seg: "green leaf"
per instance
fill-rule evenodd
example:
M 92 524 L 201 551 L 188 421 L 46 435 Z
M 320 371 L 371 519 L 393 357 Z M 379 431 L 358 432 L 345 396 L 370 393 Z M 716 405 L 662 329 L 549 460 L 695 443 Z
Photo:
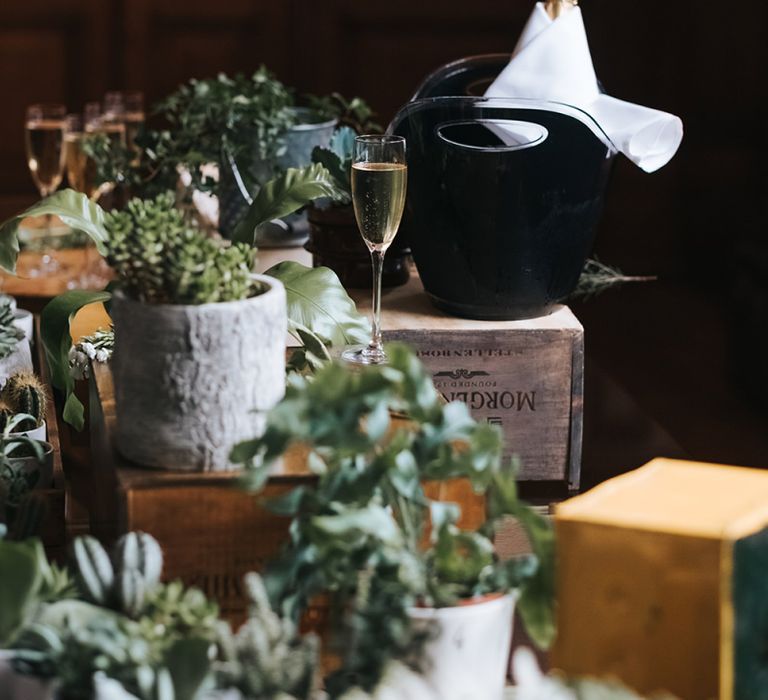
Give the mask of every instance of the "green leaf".
M 165 663 L 173 682 L 173 700 L 194 700 L 210 673 L 209 651 L 211 644 L 207 640 L 190 638 L 177 640 L 168 650 L 165 656 Z
M 3 572 L 0 578 L 0 648 L 5 648 L 11 641 L 30 616 L 39 590 L 43 581 L 42 573 L 39 566 L 39 560 L 41 544 L 38 540 L 30 540 L 22 542 L 15 542 L 0 540 L 0 571 Z
M 73 393 L 74 381 L 69 371 L 68 356 L 72 343 L 70 328 L 72 319 L 81 308 L 89 304 L 108 301 L 111 297 L 110 292 L 102 291 L 71 290 L 55 298 L 45 306 L 41 315 L 41 336 L 53 385 L 67 394 L 63 415 L 63 419 L 78 430 L 82 429 L 84 420 L 82 404 Z
M 357 343 L 367 343 L 370 338 L 370 327 L 367 319 L 358 312 L 354 302 L 348 295 L 334 272 L 326 267 L 310 268 L 289 260 L 274 266 L 264 273 L 281 281 L 286 288 L 289 320 L 297 326 L 303 327 L 333 346 L 340 347 Z
M 313 149 L 312 154 L 312 162 L 322 164 L 331 174 L 340 190 L 344 191 L 343 201 L 346 202 L 350 201 L 350 175 L 345 169 L 344 164 L 340 159 L 337 154 L 330 150 L 318 146 Z
M 245 216 L 235 229 L 232 240 L 249 244 L 253 243 L 255 230 L 260 224 L 289 215 L 317 198 L 328 197 L 336 200 L 344 195 L 337 187 L 331 174 L 323 165 L 316 163 L 304 168 L 290 168 L 283 174 L 271 180 L 262 186 Z
M 0 227 L 0 267 L 14 274 L 19 249 L 18 234 L 19 225 L 24 218 L 33 216 L 56 215 L 66 224 L 74 229 L 83 231 L 93 239 L 100 253 L 105 254 L 105 244 L 108 235 L 104 225 L 104 211 L 85 195 L 70 189 L 65 189 L 42 200 L 22 213 L 4 222 Z

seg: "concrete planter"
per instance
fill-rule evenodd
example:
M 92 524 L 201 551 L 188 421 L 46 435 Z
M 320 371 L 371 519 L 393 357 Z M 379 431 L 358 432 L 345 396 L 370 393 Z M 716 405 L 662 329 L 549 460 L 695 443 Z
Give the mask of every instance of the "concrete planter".
M 117 418 L 116 438 L 118 450 L 127 458 L 144 466 L 182 471 L 221 471 L 234 469 L 228 454 L 235 443 L 262 434 L 265 424 L 265 413 L 283 397 L 285 384 L 286 295 L 282 283 L 270 277 L 257 276 L 268 288 L 267 292 L 246 300 L 198 305 L 148 305 L 116 294 L 111 311 L 115 327 L 115 346 L 112 362 Z
M 436 625 L 433 638 L 428 641 L 424 650 L 424 678 L 439 700 L 502 700 L 504 696 L 512 634 L 513 618 L 516 597 L 512 595 L 489 597 L 448 608 L 411 608 L 409 615 L 416 626 Z

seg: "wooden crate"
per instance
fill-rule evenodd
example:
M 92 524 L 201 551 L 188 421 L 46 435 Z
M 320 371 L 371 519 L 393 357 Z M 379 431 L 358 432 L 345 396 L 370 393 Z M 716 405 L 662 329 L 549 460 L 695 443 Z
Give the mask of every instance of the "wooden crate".
M 168 580 L 178 579 L 200 588 L 218 601 L 224 615 L 235 622 L 242 618 L 246 604 L 242 590 L 242 576 L 249 571 L 262 569 L 265 563 L 276 555 L 287 539 L 289 520 L 271 513 L 261 505 L 259 498 L 237 489 L 238 474 L 234 472 L 214 473 L 172 472 L 141 468 L 128 462 L 114 450 L 115 404 L 111 373 L 107 365 L 95 365 L 90 384 L 91 391 L 90 404 L 94 497 L 91 501 L 91 530 L 107 546 L 123 533 L 133 530 L 147 531 L 159 540 L 165 555 L 164 577 Z M 484 503 L 465 482 L 456 481 L 427 488 L 430 497 L 459 502 L 463 509 L 463 527 L 476 527 L 484 520 Z M 274 497 L 300 483 L 313 483 L 302 453 L 294 450 L 283 459 L 263 492 L 264 498 Z
M 402 341 L 412 346 L 431 373 L 436 386 L 448 400 L 461 400 L 467 403 L 475 417 L 501 426 L 504 433 L 506 455 L 519 455 L 522 465 L 520 476 L 524 493 L 554 498 L 579 489 L 583 404 L 583 367 L 584 361 L 583 328 L 568 307 L 564 306 L 549 316 L 521 321 L 477 321 L 451 317 L 433 307 L 423 290 L 420 280 L 415 274 L 407 285 L 385 292 L 382 303 L 382 323 L 385 341 Z M 370 302 L 370 293 L 357 291 L 352 293 L 362 311 Z

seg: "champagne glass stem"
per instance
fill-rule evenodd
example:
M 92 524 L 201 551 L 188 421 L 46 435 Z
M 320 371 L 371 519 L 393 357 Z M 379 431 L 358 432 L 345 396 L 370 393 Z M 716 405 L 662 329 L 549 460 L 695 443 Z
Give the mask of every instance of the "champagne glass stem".
M 370 349 L 378 353 L 383 353 L 381 326 L 381 298 L 384 251 L 373 249 L 371 255 L 373 274 L 372 318 L 372 337 Z

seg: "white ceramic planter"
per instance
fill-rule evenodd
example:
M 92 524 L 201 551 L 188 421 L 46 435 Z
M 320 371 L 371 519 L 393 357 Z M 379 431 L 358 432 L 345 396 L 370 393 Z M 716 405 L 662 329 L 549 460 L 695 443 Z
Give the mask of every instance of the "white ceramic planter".
M 26 436 L 32 439 L 40 441 L 45 441 L 47 438 L 47 427 L 45 421 L 41 421 L 43 422 L 35 428 L 31 430 L 19 431 L 11 433 L 11 437 L 22 436 Z
M 16 346 L 12 353 L 8 356 L 0 360 L 0 387 L 4 384 L 10 376 L 22 371 L 33 371 L 33 366 L 30 345 L 25 339 L 21 339 Z
M 416 625 L 436 625 L 435 635 L 426 645 L 424 651 L 424 678 L 440 700 L 502 700 L 507 674 L 512 633 L 515 598 L 512 594 L 448 608 L 414 608 L 409 611 L 409 615 Z
M 280 282 L 268 276 L 256 276 L 269 288 L 265 293 L 242 301 L 206 304 L 197 306 L 144 304 L 116 294 L 111 310 L 115 328 L 115 346 L 112 362 L 117 418 L 116 434 L 117 448 L 128 459 L 145 466 L 183 471 L 217 471 L 234 469 L 228 455 L 235 443 L 261 435 L 264 429 L 267 411 L 283 397 L 285 386 L 285 341 L 287 326 L 285 290 Z
M 34 317 L 32 313 L 23 309 L 14 309 L 15 325 L 24 332 L 26 340 L 31 344 L 33 340 Z

